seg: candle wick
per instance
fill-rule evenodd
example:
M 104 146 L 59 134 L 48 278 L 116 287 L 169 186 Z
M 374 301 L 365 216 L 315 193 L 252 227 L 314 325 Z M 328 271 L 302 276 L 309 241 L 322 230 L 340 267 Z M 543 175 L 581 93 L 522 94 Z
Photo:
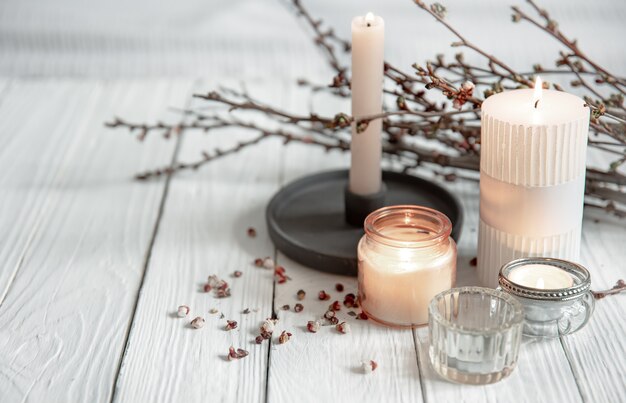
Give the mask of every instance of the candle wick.
M 371 23 L 368 22 L 367 25 L 367 27 L 371 27 Z
M 539 99 L 537 99 L 534 105 L 534 108 L 537 109 L 539 101 L 541 100 Z

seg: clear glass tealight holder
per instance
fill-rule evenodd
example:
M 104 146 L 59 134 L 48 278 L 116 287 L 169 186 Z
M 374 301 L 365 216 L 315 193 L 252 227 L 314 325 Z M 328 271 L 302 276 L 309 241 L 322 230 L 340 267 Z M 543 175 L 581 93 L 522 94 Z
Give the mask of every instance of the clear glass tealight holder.
M 477 287 L 460 287 L 443 292 L 434 297 L 429 306 L 429 335 L 430 343 L 429 354 L 431 363 L 436 372 L 444 378 L 453 382 L 478 385 L 494 383 L 508 376 L 516 366 L 522 336 L 523 318 L 523 306 L 513 297 L 499 290 Z
M 589 273 L 583 266 L 569 261 L 552 258 L 534 257 L 515 260 L 504 265 L 501 269 L 499 275 L 499 289 L 515 297 L 524 306 L 525 318 L 523 333 L 527 336 L 547 338 L 558 337 L 573 333 L 581 329 L 589 320 L 594 310 L 595 300 L 590 290 L 591 282 Z

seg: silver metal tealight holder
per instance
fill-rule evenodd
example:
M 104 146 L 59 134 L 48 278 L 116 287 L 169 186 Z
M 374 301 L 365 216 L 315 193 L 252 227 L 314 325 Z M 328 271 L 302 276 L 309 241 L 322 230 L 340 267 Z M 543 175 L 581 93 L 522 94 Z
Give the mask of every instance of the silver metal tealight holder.
M 504 265 L 499 272 L 499 289 L 517 298 L 524 308 L 525 321 L 523 331 L 524 335 L 536 337 L 552 338 L 570 334 L 580 330 L 589 321 L 594 309 L 594 297 L 590 290 L 591 282 L 589 271 L 580 265 L 566 260 L 550 258 L 533 257 L 514 260 Z M 572 278 L 567 286 L 558 288 L 531 286 L 527 284 L 521 284 L 519 280 L 519 270 L 549 270 L 546 274 L 558 276 L 562 279 Z M 541 282 L 540 286 L 544 284 L 542 277 L 538 277 Z

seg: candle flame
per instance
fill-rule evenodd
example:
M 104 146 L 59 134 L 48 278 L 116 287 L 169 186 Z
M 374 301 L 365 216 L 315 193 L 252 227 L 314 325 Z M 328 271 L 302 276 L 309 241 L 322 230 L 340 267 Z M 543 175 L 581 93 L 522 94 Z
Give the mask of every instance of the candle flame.
M 540 278 L 537 279 L 536 286 L 535 288 L 539 289 L 543 289 L 545 288 L 545 284 L 544 279 L 540 277 Z
M 374 22 L 375 18 L 374 14 L 372 12 L 368 12 L 365 17 L 365 21 L 366 23 L 370 23 Z
M 541 78 L 537 76 L 534 87 L 533 104 L 535 105 L 535 109 L 537 106 L 539 101 L 541 101 L 542 97 L 542 88 L 543 86 Z

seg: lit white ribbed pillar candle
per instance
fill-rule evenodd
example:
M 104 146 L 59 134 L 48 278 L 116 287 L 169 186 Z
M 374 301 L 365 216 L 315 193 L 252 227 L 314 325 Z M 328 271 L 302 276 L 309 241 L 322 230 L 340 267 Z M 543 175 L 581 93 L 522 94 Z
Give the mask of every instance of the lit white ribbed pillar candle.
M 384 19 L 369 12 L 365 17 L 357 16 L 352 21 L 352 74 L 351 81 L 352 103 L 352 116 L 359 118 L 381 113 L 382 109 L 382 95 L 384 52 Z M 350 192 L 361 195 L 369 195 L 377 193 L 381 190 L 381 139 L 382 121 L 378 119 L 370 122 L 366 130 L 358 134 L 353 123 L 352 128 L 351 153 L 351 162 L 349 184 Z
M 565 92 L 542 90 L 527 89 L 504 92 L 487 98 L 482 105 L 480 183 L 480 211 L 478 253 L 478 271 L 481 282 L 487 286 L 496 287 L 498 283 L 498 272 L 502 265 L 517 258 L 535 256 L 552 257 L 578 261 L 579 255 L 584 194 L 589 110 L 582 99 Z

